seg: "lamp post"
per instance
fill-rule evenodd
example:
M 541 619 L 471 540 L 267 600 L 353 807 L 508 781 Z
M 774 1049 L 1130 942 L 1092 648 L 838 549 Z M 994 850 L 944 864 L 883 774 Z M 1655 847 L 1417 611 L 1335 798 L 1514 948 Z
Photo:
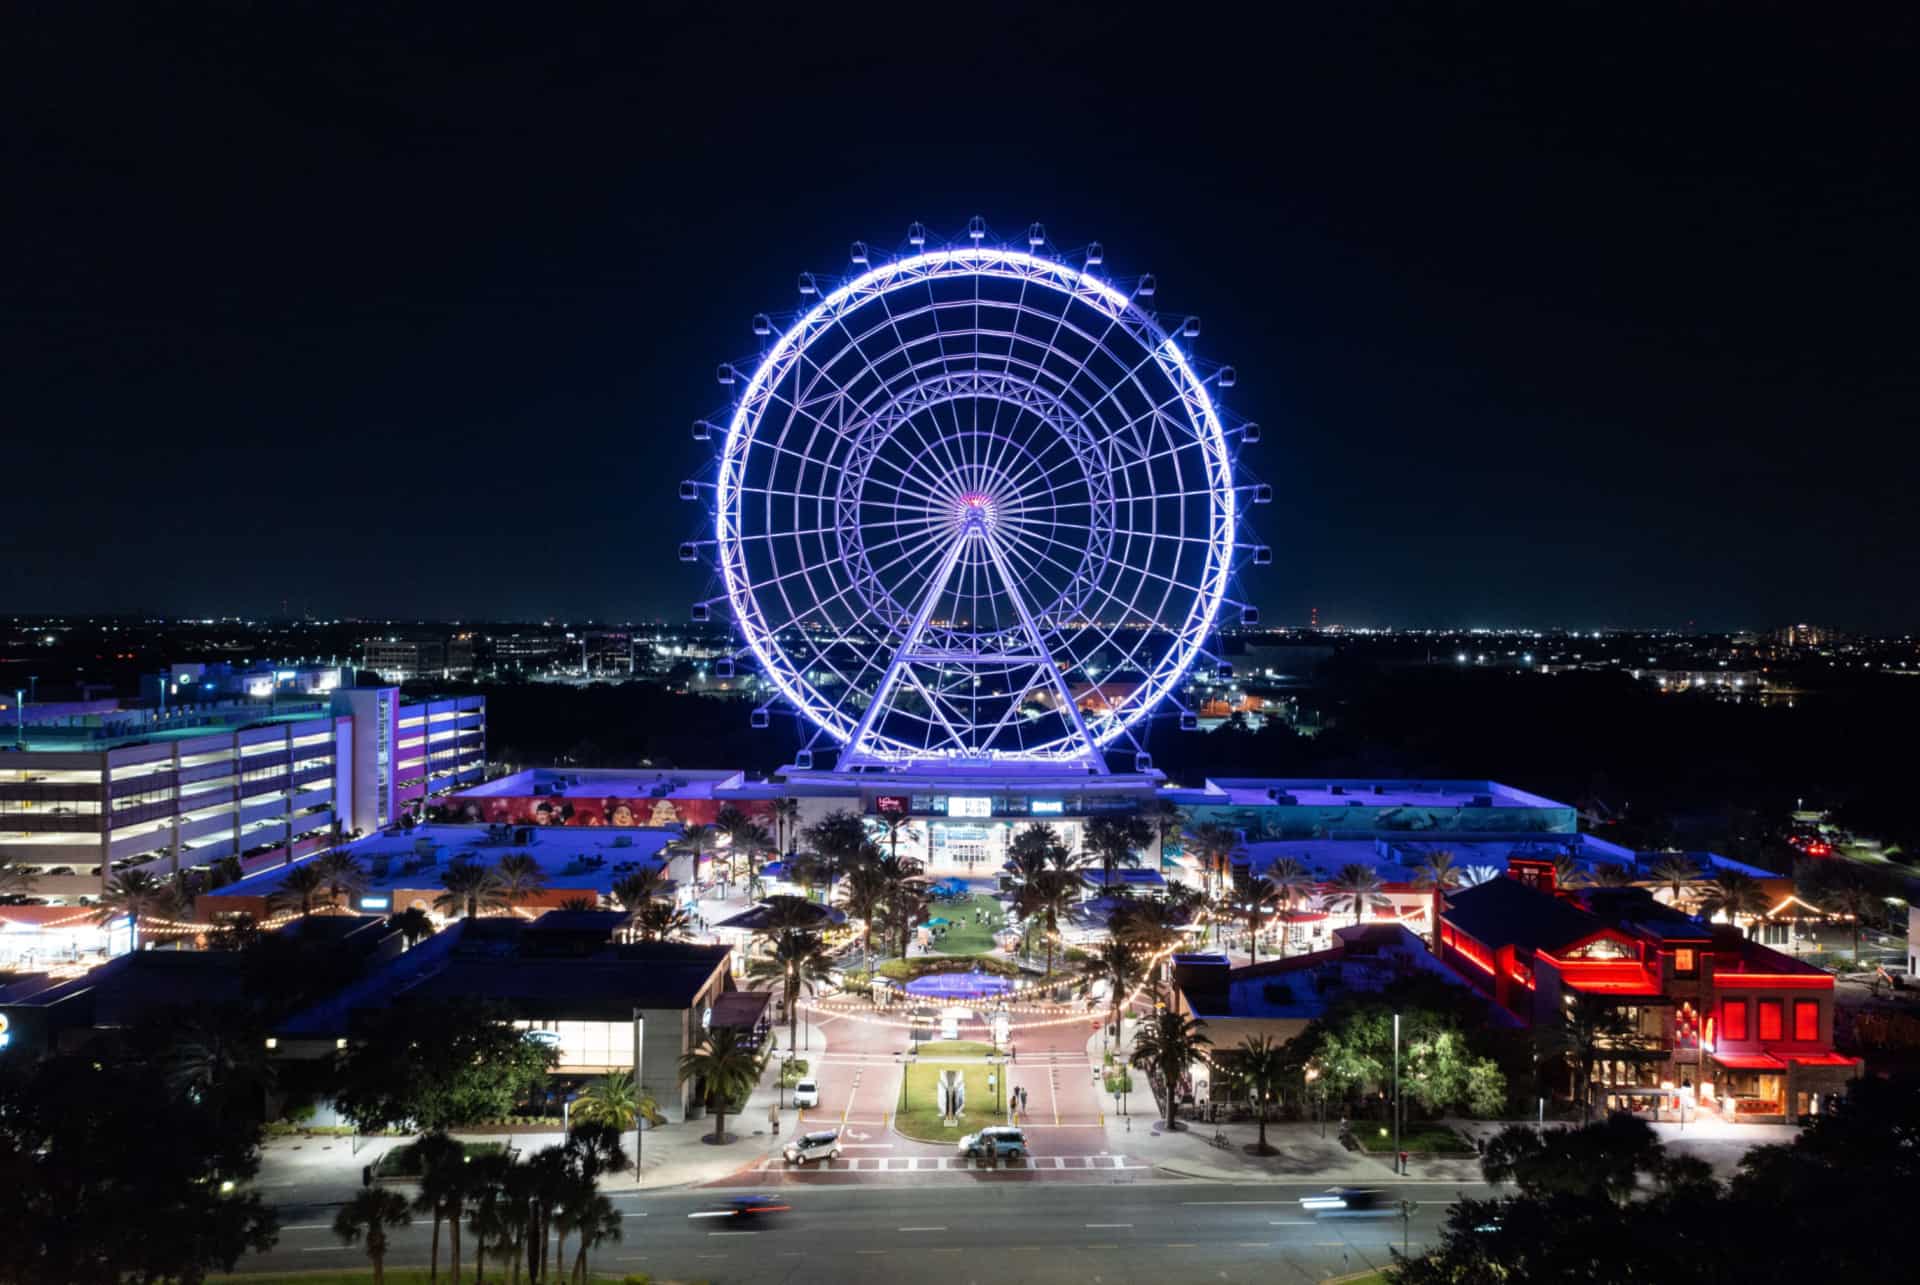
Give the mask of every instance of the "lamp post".
M 1401 1160 L 1400 1087 L 1400 1049 L 1401 1015 L 1396 1012 L 1393 1019 L 1393 1099 L 1392 1104 L 1393 1128 L 1394 1168 L 1396 1174 L 1404 1173 Z

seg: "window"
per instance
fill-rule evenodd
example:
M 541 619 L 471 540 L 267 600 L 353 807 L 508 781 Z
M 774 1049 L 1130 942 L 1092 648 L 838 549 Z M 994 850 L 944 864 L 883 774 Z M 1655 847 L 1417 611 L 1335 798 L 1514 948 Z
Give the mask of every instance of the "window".
M 1805 999 L 1795 1000 L 1794 1009 L 1794 1037 L 1795 1041 L 1816 1042 L 1820 1039 L 1820 1018 L 1818 1001 Z
M 1758 1017 L 1757 1022 L 1759 1039 L 1763 1041 L 1776 1041 L 1783 1038 L 1783 1001 L 1776 999 L 1762 999 L 1757 1001 Z
M 1693 974 L 1696 970 L 1696 954 L 1692 948 L 1676 948 L 1674 965 L 1676 973 L 1683 974 Z
M 1743 1041 L 1749 1038 L 1748 1031 L 1748 1014 L 1747 1003 L 1744 999 L 1722 1001 L 1721 1039 L 1729 1041 Z

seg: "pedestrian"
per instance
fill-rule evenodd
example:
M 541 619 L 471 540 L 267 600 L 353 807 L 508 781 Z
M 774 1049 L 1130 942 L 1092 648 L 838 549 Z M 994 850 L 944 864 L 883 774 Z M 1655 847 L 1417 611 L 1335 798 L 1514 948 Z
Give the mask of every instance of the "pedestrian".
M 768 1117 L 772 1134 L 778 1135 L 780 1128 L 780 1115 L 778 1104 L 769 1104 Z

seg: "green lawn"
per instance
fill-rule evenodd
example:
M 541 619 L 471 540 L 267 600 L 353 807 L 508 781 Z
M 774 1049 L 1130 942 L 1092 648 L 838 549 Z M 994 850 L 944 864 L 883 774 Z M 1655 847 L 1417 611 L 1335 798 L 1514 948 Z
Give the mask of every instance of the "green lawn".
M 1401 1148 L 1410 1153 L 1453 1152 L 1472 1152 L 1472 1145 L 1446 1125 L 1417 1122 L 1402 1124 Z M 1355 1137 L 1366 1151 L 1380 1153 L 1391 1153 L 1393 1146 L 1392 1127 L 1390 1123 L 1383 1126 L 1375 1122 L 1357 1122 L 1352 1126 Z
M 895 1124 L 899 1131 L 909 1137 L 924 1141 L 953 1142 L 965 1134 L 987 1126 L 1005 1122 L 1005 1081 L 1000 1082 L 1000 1110 L 994 1108 L 994 1094 L 987 1082 L 989 1067 L 984 1064 L 929 1063 L 922 1061 L 907 1068 Z M 966 1089 L 966 1104 L 958 1126 L 946 1127 L 937 1111 L 936 1086 L 940 1072 L 949 1069 L 963 1072 Z M 1006 1067 L 999 1067 L 996 1072 L 1003 1076 Z
M 929 1041 L 919 1045 L 918 1054 L 922 1059 L 948 1057 L 985 1057 L 994 1051 L 992 1045 L 983 1042 L 969 1041 Z
M 934 950 L 947 955 L 984 955 L 995 949 L 994 934 L 1005 927 L 1006 917 L 999 903 L 989 896 L 976 895 L 964 900 L 949 902 L 935 902 L 931 910 L 932 916 L 945 918 L 950 921 L 944 934 L 935 941 Z M 982 924 L 974 922 L 975 909 L 986 910 L 988 923 Z

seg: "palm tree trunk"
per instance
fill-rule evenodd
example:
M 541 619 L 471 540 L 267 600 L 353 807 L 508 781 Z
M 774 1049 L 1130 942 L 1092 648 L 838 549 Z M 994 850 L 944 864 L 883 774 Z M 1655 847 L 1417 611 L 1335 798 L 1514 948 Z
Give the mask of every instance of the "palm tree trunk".
M 724 1126 L 727 1110 L 724 1103 L 715 1109 L 715 1131 L 714 1136 L 716 1143 L 724 1143 Z
M 430 1254 L 430 1285 L 437 1285 L 438 1258 L 440 1239 L 441 1214 L 437 1205 L 434 1209 Z
M 563 1223 L 559 1229 L 553 1254 L 552 1264 L 557 1270 L 565 1261 L 565 1244 L 567 1237 L 566 1227 Z
M 456 1204 L 450 1209 L 449 1220 L 450 1258 L 450 1278 L 454 1285 L 459 1285 L 461 1269 L 460 1207 Z
M 474 1285 L 484 1285 L 484 1271 L 486 1240 L 483 1235 L 476 1233 Z
M 1046 965 L 1045 980 L 1050 981 L 1052 971 L 1054 955 L 1054 942 L 1052 932 L 1048 931 L 1046 935 Z
M 372 1256 L 372 1270 L 374 1285 L 384 1285 L 384 1255 Z
M 1267 1111 L 1264 1098 L 1260 1105 L 1258 1124 L 1258 1149 L 1263 1155 L 1267 1149 L 1266 1129 L 1267 1125 Z

